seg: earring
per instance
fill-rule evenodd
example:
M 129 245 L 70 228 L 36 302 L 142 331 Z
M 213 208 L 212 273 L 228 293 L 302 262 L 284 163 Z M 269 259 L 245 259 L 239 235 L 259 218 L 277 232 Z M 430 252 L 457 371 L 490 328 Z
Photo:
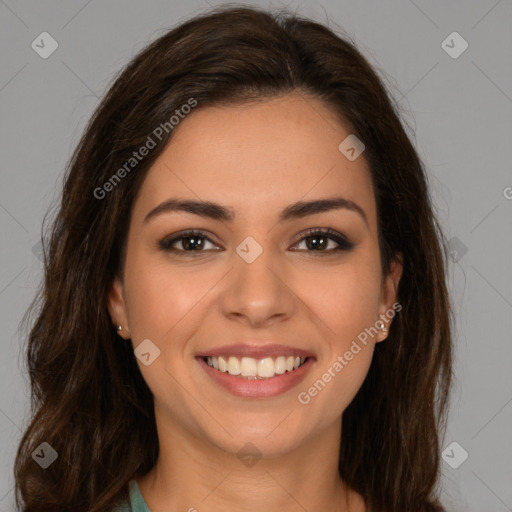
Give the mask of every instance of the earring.
M 117 328 L 117 333 L 124 339 L 128 339 L 130 335 L 129 332 L 128 328 L 127 330 L 126 335 L 128 338 L 125 338 L 121 333 L 121 332 L 123 329 L 122 325 L 118 325 Z
M 387 330 L 383 321 L 381 320 L 377 321 L 380 322 L 379 329 L 382 330 L 383 334 L 385 334 Z

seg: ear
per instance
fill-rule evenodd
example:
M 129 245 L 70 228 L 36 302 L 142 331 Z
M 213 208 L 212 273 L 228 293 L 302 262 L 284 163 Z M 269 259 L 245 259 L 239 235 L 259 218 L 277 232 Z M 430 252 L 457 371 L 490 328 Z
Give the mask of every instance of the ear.
M 110 290 L 108 294 L 107 303 L 108 310 L 113 324 L 117 330 L 118 326 L 121 325 L 123 329 L 117 333 L 125 339 L 129 339 L 130 335 L 128 320 L 124 295 L 124 287 L 120 278 L 116 276 L 112 283 Z
M 386 331 L 378 334 L 375 341 L 378 342 L 383 341 L 388 335 L 392 319 L 396 313 L 396 312 L 401 310 L 401 306 L 395 306 L 398 286 L 403 270 L 403 256 L 400 252 L 392 260 L 389 274 L 383 279 L 381 291 L 381 296 L 379 306 L 379 318 L 384 324 Z M 392 315 L 390 312 L 396 311 Z

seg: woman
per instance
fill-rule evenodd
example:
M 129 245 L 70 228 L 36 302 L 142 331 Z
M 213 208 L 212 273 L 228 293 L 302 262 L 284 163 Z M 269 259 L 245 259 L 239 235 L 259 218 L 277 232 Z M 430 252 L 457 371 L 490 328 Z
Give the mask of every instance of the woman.
M 143 50 L 119 75 L 94 114 L 69 164 L 61 205 L 52 228 L 38 313 L 30 334 L 27 355 L 35 412 L 19 447 L 15 465 L 17 506 L 24 511 L 191 510 L 335 510 L 355 512 L 442 511 L 436 489 L 440 468 L 440 431 L 444 428 L 451 380 L 451 310 L 445 282 L 446 242 L 433 211 L 424 169 L 378 76 L 353 45 L 320 24 L 288 15 L 273 15 L 258 9 L 231 6 L 185 21 Z

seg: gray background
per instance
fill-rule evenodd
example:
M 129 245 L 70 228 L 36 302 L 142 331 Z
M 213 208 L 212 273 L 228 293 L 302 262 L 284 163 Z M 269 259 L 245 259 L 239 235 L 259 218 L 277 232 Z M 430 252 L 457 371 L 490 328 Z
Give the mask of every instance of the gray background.
M 511 170 L 512 152 L 512 1 L 388 1 L 324 0 L 320 2 L 290 2 L 285 5 L 303 15 L 346 30 L 385 78 L 410 127 L 409 132 L 427 166 L 437 212 L 454 249 L 449 270 L 449 282 L 455 307 L 456 379 L 448 430 L 442 446 L 447 461 L 460 463 L 464 448 L 470 456 L 455 470 L 443 459 L 443 499 L 451 511 L 512 511 L 512 443 L 510 434 L 512 419 L 511 341 L 512 323 L 512 174 Z M 0 511 L 13 510 L 13 457 L 29 414 L 28 377 L 23 372 L 19 321 L 34 295 L 42 268 L 37 247 L 43 215 L 59 193 L 63 169 L 86 123 L 114 75 L 141 48 L 167 28 L 219 2 L 178 0 L 122 1 L 52 0 L 47 2 L 0 0 L 0 110 L 1 114 L 0 137 L 0 318 L 2 355 L 0 361 Z M 51 56 L 43 60 L 30 45 L 43 31 L 49 32 L 60 46 Z M 454 30 L 470 45 L 458 58 L 452 58 L 441 45 Z M 257 5 L 277 7 L 285 4 L 261 2 Z M 446 41 L 458 51 L 461 41 Z

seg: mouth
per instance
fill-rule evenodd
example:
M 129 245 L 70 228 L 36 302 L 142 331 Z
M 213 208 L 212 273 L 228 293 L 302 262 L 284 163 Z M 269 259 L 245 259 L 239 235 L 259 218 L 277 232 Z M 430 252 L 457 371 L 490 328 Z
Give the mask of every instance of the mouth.
M 222 373 L 227 373 L 231 376 L 246 379 L 267 379 L 272 378 L 277 375 L 281 375 L 287 372 L 294 372 L 304 365 L 309 358 L 290 355 L 289 356 L 282 355 L 275 357 L 266 357 L 262 359 L 258 359 L 250 357 L 220 356 L 206 356 L 201 359 L 210 367 Z
M 196 359 L 205 372 L 215 384 L 237 396 L 248 398 L 269 398 L 285 393 L 300 383 L 316 361 L 316 357 L 310 352 L 281 345 L 254 346 L 250 345 L 223 346 L 205 353 L 196 355 Z

